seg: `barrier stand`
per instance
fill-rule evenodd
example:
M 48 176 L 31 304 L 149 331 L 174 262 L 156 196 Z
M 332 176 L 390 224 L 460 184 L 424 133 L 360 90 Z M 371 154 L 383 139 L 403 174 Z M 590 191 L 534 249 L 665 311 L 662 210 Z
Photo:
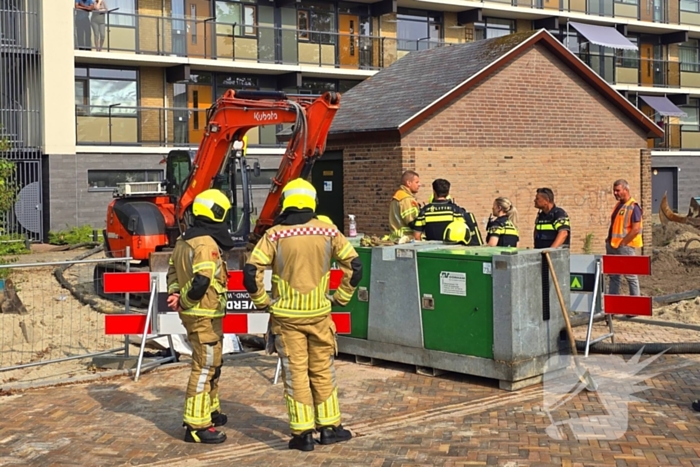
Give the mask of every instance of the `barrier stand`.
M 593 323 L 595 318 L 605 314 L 602 310 L 603 281 L 602 274 L 602 256 L 589 254 L 577 255 L 570 255 L 570 291 L 571 301 L 570 310 L 576 312 L 589 313 L 584 357 L 588 356 L 590 344 L 609 338 L 614 342 L 614 333 L 612 317 L 606 316 L 609 332 L 591 341 Z
M 126 339 L 131 334 L 143 333 L 136 365 L 136 371 L 134 381 L 138 381 L 141 373 L 147 340 L 162 336 L 158 332 L 157 312 L 158 282 L 158 274 L 145 272 L 117 272 L 117 273 L 104 273 L 103 285 L 105 293 L 114 294 L 149 293 L 149 303 L 146 314 L 127 313 L 120 315 L 105 315 L 105 335 L 125 334 Z M 148 368 L 172 361 L 177 361 L 177 355 L 174 348 L 171 335 L 167 335 L 170 349 L 170 356 L 157 359 L 150 363 Z M 125 350 L 125 358 L 129 360 L 129 354 Z M 147 337 L 152 333 L 156 333 L 156 336 Z M 129 345 L 128 339 L 125 345 Z
M 640 296 L 618 295 L 603 294 L 603 312 L 606 316 L 610 332 L 591 341 L 592 326 L 596 301 L 595 297 L 592 302 L 591 313 L 589 320 L 585 349 L 585 356 L 588 356 L 590 346 L 609 337 L 614 344 L 614 331 L 611 315 L 616 314 L 621 315 L 652 316 L 652 297 Z M 651 275 L 651 258 L 647 256 L 637 256 L 603 255 L 600 260 L 596 260 L 596 274 L 595 281 L 596 285 L 593 292 L 594 297 L 597 293 L 599 280 L 605 275 Z

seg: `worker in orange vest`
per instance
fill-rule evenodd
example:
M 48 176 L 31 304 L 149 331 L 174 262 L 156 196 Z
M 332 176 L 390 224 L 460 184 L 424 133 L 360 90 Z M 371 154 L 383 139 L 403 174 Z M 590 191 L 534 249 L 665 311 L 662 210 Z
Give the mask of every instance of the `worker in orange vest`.
M 628 181 L 621 179 L 614 181 L 613 194 L 618 202 L 613 210 L 611 217 L 611 223 L 606 243 L 606 254 L 611 255 L 622 255 L 631 256 L 635 255 L 637 250 L 643 246 L 642 235 L 642 209 L 630 194 Z M 637 275 L 625 275 L 629 288 L 630 295 L 636 296 L 640 295 L 639 279 Z M 610 275 L 609 295 L 619 295 L 622 281 L 620 275 Z

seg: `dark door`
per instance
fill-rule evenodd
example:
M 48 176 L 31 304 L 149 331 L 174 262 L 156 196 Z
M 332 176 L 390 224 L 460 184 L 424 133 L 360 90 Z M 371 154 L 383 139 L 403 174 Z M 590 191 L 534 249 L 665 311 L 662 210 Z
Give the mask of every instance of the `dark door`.
M 674 210 L 677 210 L 676 184 L 677 168 L 674 167 L 670 168 L 652 168 L 652 213 L 658 213 L 661 200 L 666 192 L 669 207 Z
M 345 216 L 344 209 L 343 184 L 343 165 L 341 152 L 326 152 L 320 160 L 315 163 L 312 172 L 312 183 L 316 189 L 318 198 L 317 214 L 328 216 L 338 228 L 344 233 L 344 220 Z M 358 230 L 360 229 L 359 222 L 358 223 Z

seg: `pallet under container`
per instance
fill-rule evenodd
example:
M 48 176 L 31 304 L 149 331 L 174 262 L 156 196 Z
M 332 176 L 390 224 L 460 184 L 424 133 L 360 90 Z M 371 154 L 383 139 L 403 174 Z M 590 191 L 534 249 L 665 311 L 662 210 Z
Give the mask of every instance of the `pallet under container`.
M 356 356 L 358 362 L 376 359 L 415 365 L 418 370 L 432 374 L 442 370 L 496 379 L 503 390 L 514 390 L 541 382 L 545 372 L 554 369 L 546 366 L 550 357 L 560 354 L 565 345 L 565 324 L 543 251 L 509 248 L 448 246 L 440 242 L 421 242 L 413 244 L 368 248 L 358 247 L 365 274 L 351 302 L 342 310 L 351 312 L 352 332 L 349 336 L 338 336 L 339 352 Z M 569 303 L 569 251 L 565 249 L 549 250 L 565 303 Z

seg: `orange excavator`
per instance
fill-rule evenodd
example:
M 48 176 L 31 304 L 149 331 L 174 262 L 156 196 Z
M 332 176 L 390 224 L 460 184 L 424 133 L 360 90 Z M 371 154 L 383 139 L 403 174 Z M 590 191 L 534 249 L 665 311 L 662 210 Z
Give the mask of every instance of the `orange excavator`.
M 177 238 L 192 222 L 191 205 L 198 194 L 209 188 L 221 188 L 230 198 L 232 206 L 228 221 L 236 245 L 227 258 L 229 269 L 240 269 L 245 261 L 245 253 L 251 243 L 255 243 L 273 223 L 280 210 L 281 190 L 287 182 L 298 177 L 308 177 L 315 161 L 324 153 L 329 129 L 340 104 L 340 94 L 328 91 L 319 97 L 288 97 L 283 92 L 269 91 L 228 91 L 207 110 L 207 121 L 203 138 L 197 151 L 172 150 L 166 158 L 165 180 L 161 182 L 120 183 L 107 210 L 106 227 L 103 232 L 105 255 L 110 258 L 127 258 L 127 246 L 130 256 L 140 264 L 131 266 L 131 270 L 167 271 L 168 258 Z M 291 136 L 278 170 L 272 180 L 268 195 L 253 229 L 251 225 L 252 204 L 251 173 L 259 176 L 260 170 L 257 161 L 251 169 L 245 150 L 246 133 L 257 126 L 292 124 Z M 124 270 L 124 263 L 97 263 L 94 271 L 95 287 L 104 298 L 119 300 L 119 296 L 105 295 L 102 291 L 102 275 L 106 272 Z

